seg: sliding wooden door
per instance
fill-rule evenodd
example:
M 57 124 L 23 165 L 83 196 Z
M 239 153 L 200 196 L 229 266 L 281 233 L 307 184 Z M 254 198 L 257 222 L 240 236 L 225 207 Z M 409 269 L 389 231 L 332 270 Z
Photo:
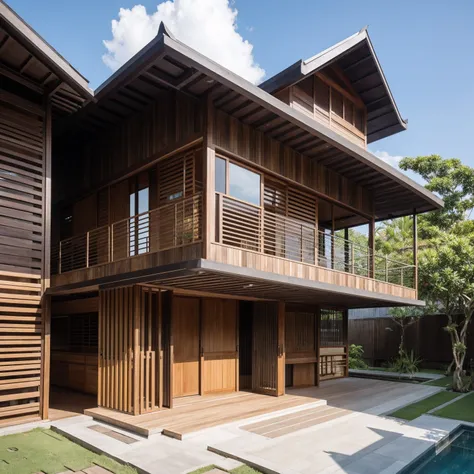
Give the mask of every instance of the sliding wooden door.
M 173 317 L 172 326 L 174 359 L 173 366 L 173 396 L 174 398 L 199 394 L 200 388 L 200 365 L 199 361 L 200 357 L 199 349 L 200 331 L 200 302 L 198 298 L 179 297 L 175 297 L 173 303 Z
M 279 346 L 278 303 L 261 303 L 259 302 L 254 304 L 253 325 L 253 357 L 252 380 L 252 387 L 253 391 L 276 396 L 279 394 L 278 385 L 278 360 Z
M 237 384 L 238 376 L 237 327 L 237 301 L 233 300 L 213 299 L 207 298 L 202 300 L 202 310 L 201 373 L 202 393 L 226 392 L 238 390 Z

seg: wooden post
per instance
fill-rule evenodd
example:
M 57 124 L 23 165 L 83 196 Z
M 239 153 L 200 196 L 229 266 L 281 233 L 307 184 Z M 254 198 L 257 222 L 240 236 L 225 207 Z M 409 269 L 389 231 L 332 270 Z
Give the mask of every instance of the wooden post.
M 41 377 L 40 394 L 41 398 L 40 409 L 40 417 L 43 419 L 48 419 L 49 415 L 50 382 L 50 347 L 51 325 L 51 295 L 43 295 L 42 302 L 42 343 L 41 366 Z
M 413 254 L 414 276 L 414 281 L 415 297 L 418 298 L 418 244 L 417 223 L 417 219 L 416 208 L 413 211 Z
M 86 268 L 90 267 L 89 266 L 89 249 L 90 239 L 90 235 L 89 230 L 86 234 Z
M 114 224 L 112 223 L 110 227 L 110 262 L 113 262 L 114 260 Z
M 215 241 L 215 157 L 214 134 L 214 106 L 210 95 L 208 95 L 203 105 L 205 110 L 205 123 L 204 130 L 203 153 L 203 199 L 202 203 L 203 241 L 202 257 L 207 259 L 210 250 L 211 243 Z
M 351 249 L 351 273 L 354 274 L 355 274 L 355 258 L 354 245 L 352 242 Z
M 368 275 L 371 279 L 375 277 L 375 219 L 376 218 L 372 217 L 369 224 L 369 260 Z
M 332 221 L 331 228 L 331 269 L 335 269 L 335 221 L 334 210 L 334 206 L 332 203 L 331 208 L 331 223 Z
M 320 385 L 320 366 L 321 362 L 320 353 L 320 345 L 321 323 L 321 312 L 320 307 L 317 307 L 315 317 L 316 331 L 315 335 L 316 339 L 315 343 L 316 345 L 316 362 L 315 367 L 316 375 L 315 379 L 316 383 L 316 387 Z
M 62 241 L 60 241 L 59 244 L 59 251 L 58 268 L 58 273 L 61 274 L 62 270 L 61 271 L 62 265 Z
M 281 396 L 285 394 L 285 301 L 278 301 L 278 322 L 277 326 L 278 330 L 278 343 L 277 366 L 277 396 Z
M 344 249 L 345 271 L 348 272 L 349 270 L 349 228 L 346 227 L 344 230 Z
M 348 310 L 344 310 L 343 313 L 343 325 L 344 341 L 346 358 L 345 371 L 346 378 L 349 374 L 349 353 L 348 332 Z
M 141 309 L 140 305 L 141 301 L 141 292 L 139 286 L 135 285 L 133 289 L 134 298 L 133 331 L 133 414 L 136 415 L 140 414 L 140 366 L 141 368 L 140 359 L 140 316 Z

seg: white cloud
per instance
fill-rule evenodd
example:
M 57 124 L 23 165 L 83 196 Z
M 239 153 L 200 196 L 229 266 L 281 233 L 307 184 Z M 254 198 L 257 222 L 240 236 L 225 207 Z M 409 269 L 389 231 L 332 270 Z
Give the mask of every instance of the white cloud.
M 130 9 L 121 8 L 117 19 L 112 20 L 112 39 L 103 41 L 108 53 L 103 55 L 103 62 L 111 69 L 115 71 L 156 36 L 161 21 L 163 21 L 177 39 L 253 83 L 258 83 L 263 79 L 265 72 L 253 59 L 253 45 L 243 38 L 237 31 L 237 19 L 238 11 L 229 5 L 229 0 L 167 0 L 157 5 L 156 11 L 149 14 L 144 6 L 136 5 Z
M 397 155 L 391 155 L 387 152 L 378 150 L 373 153 L 373 154 L 379 158 L 393 167 L 398 169 L 399 167 L 399 162 L 402 160 L 403 156 Z

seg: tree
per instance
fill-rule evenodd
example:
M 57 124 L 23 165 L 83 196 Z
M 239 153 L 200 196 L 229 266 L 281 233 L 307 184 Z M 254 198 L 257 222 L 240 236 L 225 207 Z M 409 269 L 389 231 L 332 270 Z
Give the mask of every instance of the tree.
M 396 307 L 390 308 L 389 313 L 389 317 L 399 326 L 400 330 L 400 340 L 398 354 L 399 352 L 399 357 L 404 357 L 405 353 L 406 353 L 404 344 L 405 340 L 405 335 L 407 328 L 414 324 L 422 318 L 428 311 L 423 308 L 415 307 L 414 305 L 409 307 Z
M 451 340 L 454 367 L 453 378 L 453 390 L 458 392 L 467 391 L 468 387 L 463 382 L 464 371 L 463 367 L 467 349 L 466 341 L 467 331 L 474 312 L 474 234 L 467 235 L 457 235 L 451 232 L 446 232 L 432 242 L 431 246 L 424 250 L 420 258 L 419 276 L 420 282 L 419 288 L 422 297 L 436 304 L 447 317 L 447 324 L 446 328 Z
M 428 183 L 424 186 L 429 190 L 438 194 L 444 201 L 444 208 L 419 216 L 419 229 L 421 238 L 431 238 L 439 235 L 440 230 L 445 231 L 451 230 L 455 225 L 469 219 L 474 205 L 474 169 L 464 164 L 458 158 L 444 159 L 438 155 L 408 157 L 402 159 L 399 166 L 404 171 L 410 170 L 420 175 Z

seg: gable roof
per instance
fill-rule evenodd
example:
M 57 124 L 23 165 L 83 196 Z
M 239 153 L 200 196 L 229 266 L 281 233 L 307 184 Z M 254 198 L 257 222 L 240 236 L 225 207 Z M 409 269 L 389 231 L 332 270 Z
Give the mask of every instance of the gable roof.
M 299 60 L 291 66 L 265 81 L 259 86 L 264 90 L 272 94 L 303 79 L 309 75 L 321 70 L 331 64 L 337 63 L 351 82 L 353 87 L 367 107 L 367 138 L 368 144 L 407 129 L 407 122 L 401 116 L 371 42 L 367 29 L 363 28 L 362 30 L 320 53 L 305 60 Z
M 95 103 L 90 103 L 64 123 L 63 132 L 83 126 L 87 130 L 101 130 L 121 121 L 127 116 L 144 109 L 164 92 L 177 91 L 200 100 L 207 99 L 218 109 L 272 138 L 288 146 L 312 160 L 371 190 L 374 197 L 374 210 L 378 220 L 429 211 L 444 206 L 441 199 L 368 151 L 329 128 L 286 104 L 282 101 L 172 37 L 165 27 L 160 27 L 158 35 L 139 51 L 96 90 Z

